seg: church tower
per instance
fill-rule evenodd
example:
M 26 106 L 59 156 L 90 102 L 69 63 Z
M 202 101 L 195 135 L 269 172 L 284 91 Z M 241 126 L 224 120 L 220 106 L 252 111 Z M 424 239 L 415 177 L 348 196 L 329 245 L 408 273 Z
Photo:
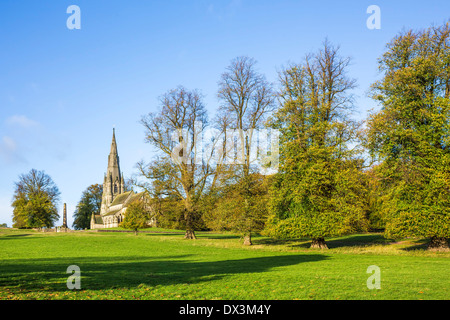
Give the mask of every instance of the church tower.
M 113 129 L 113 134 L 110 153 L 108 157 L 108 166 L 104 178 L 103 186 L 102 205 L 101 211 L 105 212 L 112 202 L 117 195 L 124 193 L 124 180 L 123 175 L 120 170 L 119 159 L 116 140 L 115 135 L 115 129 Z

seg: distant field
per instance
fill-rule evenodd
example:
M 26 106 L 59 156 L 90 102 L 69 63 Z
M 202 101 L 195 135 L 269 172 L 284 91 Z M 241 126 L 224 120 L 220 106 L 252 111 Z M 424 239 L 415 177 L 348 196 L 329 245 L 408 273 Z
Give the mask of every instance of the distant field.
M 330 250 L 324 251 L 308 249 L 309 241 L 277 241 L 263 237 L 255 237 L 253 247 L 243 247 L 237 236 L 230 234 L 197 233 L 199 240 L 183 240 L 183 234 L 161 233 L 142 233 L 136 236 L 131 233 L 78 232 L 74 233 L 53 233 L 0 229 L 0 299 L 289 299 L 450 299 L 450 253 L 433 253 L 425 251 L 423 241 L 413 240 L 393 243 L 385 239 L 379 234 L 363 234 L 328 240 Z M 69 265 L 77 265 L 81 270 L 81 290 L 69 290 L 65 284 L 69 275 L 66 271 Z M 371 264 L 381 268 L 381 289 L 368 290 L 366 283 L 368 276 L 366 270 Z

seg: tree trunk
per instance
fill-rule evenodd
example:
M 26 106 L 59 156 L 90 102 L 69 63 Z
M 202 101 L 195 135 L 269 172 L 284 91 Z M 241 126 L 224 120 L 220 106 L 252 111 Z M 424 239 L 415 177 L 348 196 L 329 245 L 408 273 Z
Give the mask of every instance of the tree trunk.
M 196 237 L 194 231 L 192 220 L 192 215 L 190 214 L 185 214 L 186 224 L 185 240 L 186 239 L 196 239 Z
M 437 251 L 445 251 L 449 250 L 449 246 L 448 239 L 444 237 L 432 237 L 431 240 L 428 245 L 428 250 Z
M 244 235 L 244 241 L 243 245 L 250 246 L 252 245 L 251 237 L 251 233 L 248 233 Z
M 312 240 L 311 247 L 309 248 L 324 249 L 328 249 L 328 248 L 325 242 L 324 238 L 317 238 Z
M 185 235 L 185 239 L 194 239 L 195 241 L 196 237 L 194 231 L 195 230 L 187 229 L 186 230 Z
M 184 216 L 186 222 L 186 226 L 185 239 L 196 239 L 195 232 L 194 234 L 193 212 L 191 203 L 187 200 L 185 203 Z

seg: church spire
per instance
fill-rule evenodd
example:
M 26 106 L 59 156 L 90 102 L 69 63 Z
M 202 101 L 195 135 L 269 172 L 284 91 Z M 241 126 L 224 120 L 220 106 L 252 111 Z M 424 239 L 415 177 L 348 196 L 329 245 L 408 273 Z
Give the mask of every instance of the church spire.
M 105 178 L 103 194 L 103 201 L 107 206 L 111 203 L 117 195 L 123 193 L 123 187 L 122 189 L 123 180 L 123 176 L 120 171 L 119 158 L 117 148 L 117 144 L 115 134 L 115 130 L 113 127 L 113 133 L 111 145 L 110 153 L 108 157 L 108 165 L 106 174 Z
M 111 148 L 108 160 L 108 176 L 111 174 L 114 180 L 117 178 L 120 180 L 121 178 L 119 162 L 119 158 L 117 149 L 117 145 L 115 135 L 115 130 L 113 127 L 113 135 L 112 139 Z
M 113 128 L 113 135 L 112 139 L 111 148 L 110 154 L 118 154 L 117 149 L 117 145 L 115 135 L 115 128 Z

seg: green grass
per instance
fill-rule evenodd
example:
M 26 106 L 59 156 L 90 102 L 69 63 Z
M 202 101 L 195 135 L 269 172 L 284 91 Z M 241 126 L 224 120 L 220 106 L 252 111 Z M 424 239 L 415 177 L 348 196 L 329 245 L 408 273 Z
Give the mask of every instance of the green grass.
M 279 241 L 263 237 L 255 237 L 253 247 L 243 247 L 238 236 L 231 234 L 197 233 L 198 240 L 183 240 L 183 234 L 157 233 L 142 233 L 135 237 L 132 233 L 97 233 L 93 232 L 53 233 L 0 229 L 0 299 L 290 299 L 449 299 L 449 285 L 450 253 L 426 252 L 422 240 L 410 240 L 394 243 L 385 239 L 379 234 L 363 234 L 328 240 L 329 251 L 310 250 L 308 240 Z M 369 275 L 365 272 L 371 264 L 381 267 L 381 290 L 369 290 L 365 284 Z M 81 270 L 81 290 L 67 290 L 66 282 L 69 275 L 66 271 L 69 265 L 78 265 Z

